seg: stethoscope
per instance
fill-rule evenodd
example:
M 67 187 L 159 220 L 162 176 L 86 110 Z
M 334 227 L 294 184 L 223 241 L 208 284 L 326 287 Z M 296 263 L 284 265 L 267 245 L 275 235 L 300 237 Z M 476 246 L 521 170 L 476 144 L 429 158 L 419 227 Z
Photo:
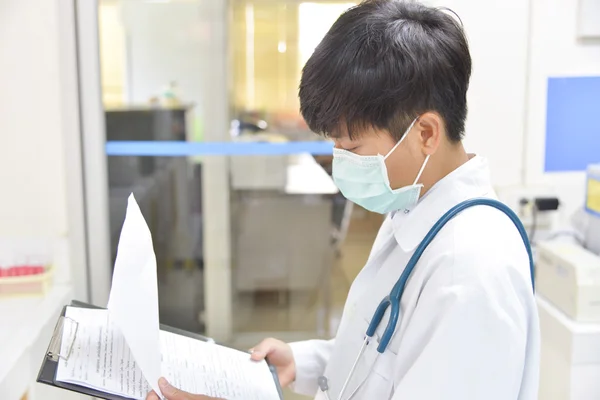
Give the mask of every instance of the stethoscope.
M 496 200 L 484 198 L 477 198 L 464 201 L 455 206 L 444 214 L 433 226 L 416 249 L 403 272 L 389 294 L 379 304 L 368 326 L 363 343 L 340 392 L 337 400 L 341 400 L 360 360 L 381 322 L 387 309 L 392 307 L 387 325 L 379 341 L 377 351 L 380 355 L 385 351 L 395 331 L 399 319 L 401 298 L 407 282 L 422 254 L 442 228 L 453 218 L 458 214 L 468 208 L 481 205 L 489 206 L 498 209 L 508 216 L 517 228 L 525 245 L 529 259 L 532 287 L 535 291 L 534 266 L 533 255 L 527 233 L 518 216 L 506 205 Z M 318 378 L 318 386 L 324 394 L 327 400 L 330 400 L 328 393 L 329 388 L 327 379 L 324 375 Z M 360 386 L 355 389 L 348 399 L 352 398 Z

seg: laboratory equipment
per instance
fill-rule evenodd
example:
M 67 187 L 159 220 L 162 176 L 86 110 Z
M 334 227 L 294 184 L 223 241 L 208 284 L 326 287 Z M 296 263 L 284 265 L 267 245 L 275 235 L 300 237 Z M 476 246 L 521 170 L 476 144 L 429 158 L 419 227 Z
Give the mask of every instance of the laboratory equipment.
M 312 290 L 319 287 L 323 274 L 332 262 L 333 250 L 331 243 L 332 226 L 331 219 L 332 203 L 330 199 L 317 197 L 308 199 L 302 196 L 290 196 L 285 194 L 249 192 L 251 193 L 238 193 L 232 211 L 235 226 L 234 245 L 236 259 L 235 286 L 239 291 L 267 291 Z
M 549 241 L 539 243 L 537 247 L 537 256 L 536 275 L 538 286 L 538 293 L 574 321 L 581 322 L 600 322 L 600 257 L 589 251 L 578 244 L 569 242 Z
M 580 323 L 573 321 L 544 298 L 538 293 L 537 298 L 541 335 L 539 400 L 595 400 L 600 398 L 600 345 L 600 323 Z M 537 283 L 539 289 L 543 285 L 538 276 Z
M 539 398 L 546 400 L 594 400 L 600 398 L 600 382 L 597 378 L 600 374 L 600 165 L 590 165 L 587 172 L 585 208 L 577 214 L 573 221 L 577 231 L 577 243 L 550 241 L 538 243 L 537 250 L 536 277 L 538 294 L 537 298 L 541 335 L 540 387 Z
M 332 214 L 333 204 L 330 196 L 338 192 L 331 178 L 313 158 L 310 154 L 287 156 L 287 162 L 282 168 L 285 175 L 285 185 L 276 191 L 267 177 L 254 179 L 255 184 L 262 180 L 263 185 L 253 186 L 253 190 L 233 190 L 232 195 L 232 224 L 234 256 L 235 260 L 234 287 L 241 292 L 272 291 L 314 290 L 320 286 L 324 273 L 331 265 L 334 252 L 332 244 Z
M 240 156 L 231 156 L 232 189 L 230 193 L 232 264 L 232 285 L 236 314 L 235 329 L 244 334 L 235 336 L 240 346 L 251 346 L 264 335 L 254 338 L 255 325 L 255 307 L 266 307 L 270 310 L 276 310 L 278 329 L 293 332 L 294 338 L 308 336 L 323 335 L 328 331 L 330 303 L 329 282 L 337 243 L 334 234 L 332 196 L 339 192 L 331 177 L 315 160 L 310 153 L 280 156 L 248 156 L 236 161 Z M 249 177 L 242 167 L 243 163 L 254 163 L 260 176 Z M 305 311 L 313 308 L 317 311 L 314 315 Z M 271 168 L 260 168 L 260 165 L 271 164 Z
M 585 247 L 597 254 L 600 255 L 600 164 L 589 165 L 587 172 L 586 191 L 586 202 L 585 209 L 587 216 L 587 221 L 584 234 Z
M 239 155 L 230 157 L 231 179 L 231 187 L 235 190 L 265 190 L 269 189 L 283 191 L 287 182 L 287 175 L 288 155 L 252 155 L 244 156 Z
M 273 155 L 265 155 L 257 154 L 255 155 L 237 155 L 230 157 L 231 185 L 232 189 L 237 190 L 269 190 L 284 191 L 287 183 L 287 167 L 290 162 L 290 156 L 285 154 Z M 263 133 L 261 134 L 243 134 L 232 139 L 236 142 L 259 142 L 281 143 L 287 140 L 280 135 L 269 133 Z

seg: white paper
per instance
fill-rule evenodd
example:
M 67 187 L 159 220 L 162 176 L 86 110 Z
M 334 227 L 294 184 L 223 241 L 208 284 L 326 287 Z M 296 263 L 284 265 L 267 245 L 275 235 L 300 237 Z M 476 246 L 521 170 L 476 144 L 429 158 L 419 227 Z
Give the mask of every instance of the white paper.
M 71 349 L 68 360 L 60 359 L 56 380 L 81 385 L 105 392 L 135 399 L 143 400 L 151 389 L 120 331 L 115 325 L 108 310 L 102 310 L 68 307 L 60 354 L 67 355 Z M 232 400 L 279 400 L 279 395 L 267 363 L 251 361 L 249 354 L 229 348 L 160 330 L 160 349 L 162 374 L 175 386 L 188 392 Z
M 107 310 L 101 310 L 67 307 L 66 316 L 61 347 L 61 353 L 66 358 L 60 358 L 56 376 L 56 380 L 85 386 L 109 393 L 135 399 L 145 400 L 150 388 L 128 347 L 124 337 L 115 326 Z
M 150 230 L 133 195 L 130 195 L 124 224 L 121 231 L 108 306 L 111 317 L 125 338 L 133 355 L 145 377 L 156 393 L 160 393 L 158 386 L 158 381 L 161 376 L 160 364 L 158 296 L 156 262 Z
M 266 362 L 256 362 L 251 360 L 248 353 L 164 331 L 161 331 L 162 372 L 172 385 L 182 390 L 192 393 L 230 400 L 279 400 L 279 395 L 272 374 Z
M 110 296 L 107 310 L 68 307 L 66 313 L 66 323 L 61 342 L 61 354 L 65 355 L 71 350 L 67 360 L 60 359 L 56 379 L 131 398 L 143 400 L 151 389 L 159 394 L 158 379 L 164 375 L 173 385 L 188 392 L 233 400 L 279 400 L 279 395 L 273 377 L 266 362 L 252 362 L 249 354 L 191 338 L 159 330 L 156 261 L 149 229 L 132 194 L 128 202 L 127 212 L 119 243 Z

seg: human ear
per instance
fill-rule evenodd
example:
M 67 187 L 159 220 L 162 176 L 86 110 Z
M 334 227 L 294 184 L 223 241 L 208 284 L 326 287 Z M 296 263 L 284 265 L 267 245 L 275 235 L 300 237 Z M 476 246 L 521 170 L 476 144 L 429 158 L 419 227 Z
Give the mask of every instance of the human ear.
M 431 155 L 435 153 L 444 134 L 444 125 L 443 120 L 440 115 L 434 112 L 426 112 L 420 116 L 416 126 L 420 132 L 420 143 L 423 153 L 427 155 Z

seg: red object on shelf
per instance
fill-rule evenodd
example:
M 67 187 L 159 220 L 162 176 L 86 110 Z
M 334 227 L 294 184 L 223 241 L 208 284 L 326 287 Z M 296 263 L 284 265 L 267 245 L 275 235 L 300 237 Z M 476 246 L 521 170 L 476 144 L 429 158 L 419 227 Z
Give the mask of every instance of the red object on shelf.
M 0 267 L 0 278 L 13 277 L 22 277 L 27 276 L 38 275 L 42 274 L 46 272 L 46 267 L 37 265 L 25 265 L 21 266 L 5 267 Z

